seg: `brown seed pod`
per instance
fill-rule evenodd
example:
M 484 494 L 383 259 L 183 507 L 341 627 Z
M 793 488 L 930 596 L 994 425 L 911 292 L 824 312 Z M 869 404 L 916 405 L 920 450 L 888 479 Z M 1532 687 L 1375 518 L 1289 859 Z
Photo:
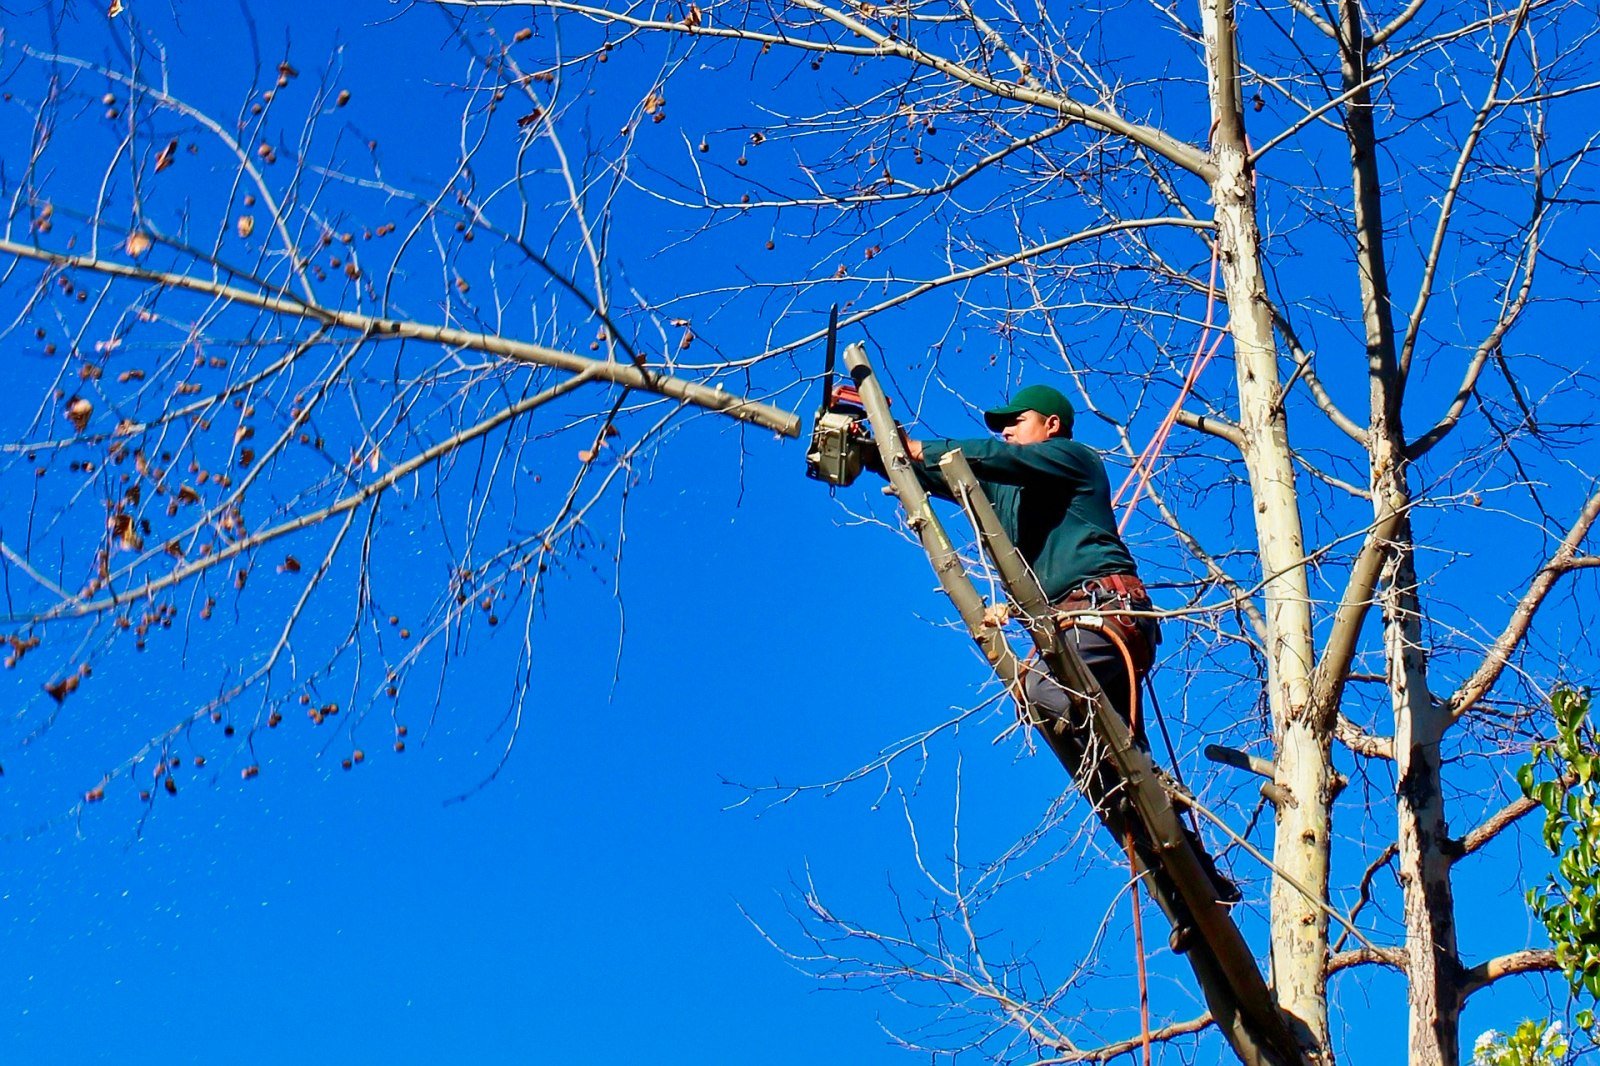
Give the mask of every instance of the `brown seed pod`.
M 94 410 L 93 404 L 87 399 L 80 396 L 74 396 L 67 403 L 65 409 L 65 416 L 79 433 L 86 429 Z

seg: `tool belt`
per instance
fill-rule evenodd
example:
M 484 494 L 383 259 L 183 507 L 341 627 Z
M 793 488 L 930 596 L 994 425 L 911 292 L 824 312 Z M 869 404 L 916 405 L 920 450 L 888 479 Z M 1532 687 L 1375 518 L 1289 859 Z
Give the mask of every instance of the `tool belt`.
M 1142 676 L 1152 666 L 1154 654 L 1152 635 L 1155 628 L 1152 620 L 1136 618 L 1115 608 L 1147 611 L 1152 609 L 1152 603 L 1142 581 L 1134 574 L 1111 574 L 1090 579 L 1067 593 L 1053 604 L 1059 613 L 1058 623 L 1063 629 L 1084 624 L 1084 616 L 1097 613 L 1103 620 L 1111 640 L 1121 642 L 1128 650 L 1137 672 Z

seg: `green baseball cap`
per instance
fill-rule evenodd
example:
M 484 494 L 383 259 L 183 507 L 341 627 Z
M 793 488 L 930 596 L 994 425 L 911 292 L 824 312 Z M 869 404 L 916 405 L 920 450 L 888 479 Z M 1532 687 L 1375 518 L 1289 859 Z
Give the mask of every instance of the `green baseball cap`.
M 985 422 L 992 431 L 999 432 L 1019 415 L 1027 411 L 1035 411 L 1047 416 L 1054 415 L 1060 417 L 1063 436 L 1071 437 L 1075 415 L 1074 407 L 1067 397 L 1053 387 L 1042 385 L 1028 385 L 1017 391 L 1006 404 L 986 411 L 984 415 Z

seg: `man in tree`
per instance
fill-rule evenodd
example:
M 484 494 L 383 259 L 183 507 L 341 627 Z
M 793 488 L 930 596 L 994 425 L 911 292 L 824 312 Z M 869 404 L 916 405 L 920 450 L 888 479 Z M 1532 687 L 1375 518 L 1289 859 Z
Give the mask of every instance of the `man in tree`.
M 954 448 L 962 451 L 994 506 L 1005 531 L 1034 572 L 1044 592 L 1058 610 L 1063 633 L 1119 713 L 1128 721 L 1138 743 L 1148 749 L 1139 702 L 1139 684 L 1150 667 L 1160 635 L 1149 596 L 1136 572 L 1136 563 L 1117 530 L 1104 463 L 1096 451 L 1072 438 L 1075 411 L 1067 397 L 1052 387 L 1035 384 L 1019 389 L 1007 403 L 985 412 L 985 423 L 1002 438 L 906 440 L 906 451 L 929 494 L 955 499 L 939 468 L 939 459 Z M 1024 674 L 1022 696 L 1043 721 L 1060 724 L 1083 735 L 1089 728 L 1079 700 L 1037 663 Z M 1119 792 L 1119 781 L 1105 777 L 1104 765 L 1087 755 L 1079 783 L 1095 802 L 1105 802 Z M 1241 899 L 1236 885 L 1217 870 L 1199 839 L 1191 839 L 1221 902 L 1232 903 Z M 1185 915 L 1179 914 L 1172 939 L 1174 950 L 1184 950 L 1192 931 Z M 882 474 L 878 450 L 868 448 L 867 466 Z
M 932 495 L 955 499 L 938 468 L 939 458 L 952 449 L 960 448 L 997 511 L 1003 527 L 1035 573 L 1047 597 L 1062 611 L 1064 634 L 1112 701 L 1143 742 L 1143 716 L 1138 713 L 1138 682 L 1150 666 L 1159 636 L 1148 596 L 1136 572 L 1136 564 L 1117 530 L 1104 463 L 1093 449 L 1072 439 L 1075 410 L 1065 395 L 1050 386 L 1035 384 L 1019 389 L 1007 403 L 984 413 L 986 424 L 1002 438 L 907 440 L 907 449 L 920 479 Z M 1049 717 L 1060 718 L 1070 710 L 1070 694 L 1040 669 L 1028 672 L 1024 695 Z

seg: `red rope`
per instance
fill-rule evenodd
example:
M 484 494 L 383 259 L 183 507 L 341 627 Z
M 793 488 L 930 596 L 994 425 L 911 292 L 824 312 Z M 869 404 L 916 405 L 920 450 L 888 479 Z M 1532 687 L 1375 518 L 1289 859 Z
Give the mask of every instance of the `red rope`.
M 1218 351 L 1227 331 L 1215 329 L 1214 322 L 1217 301 L 1218 245 L 1213 242 L 1208 289 L 1207 309 L 1202 331 L 1197 341 L 1190 367 L 1178 396 L 1114 496 L 1114 507 L 1131 485 L 1137 482 L 1119 523 L 1119 533 L 1124 530 L 1149 482 L 1182 406 L 1205 368 Z

